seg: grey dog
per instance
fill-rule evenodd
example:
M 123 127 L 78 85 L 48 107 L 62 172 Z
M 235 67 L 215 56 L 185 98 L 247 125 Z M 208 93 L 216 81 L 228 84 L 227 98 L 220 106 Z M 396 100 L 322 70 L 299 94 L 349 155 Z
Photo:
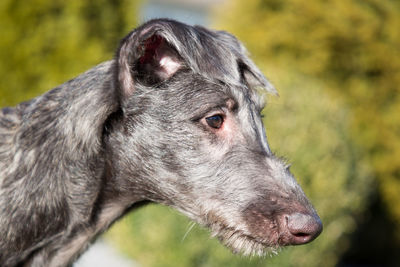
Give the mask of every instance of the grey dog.
M 172 20 L 161 19 L 148 22 L 133 31 L 121 41 L 115 59 L 101 64 L 41 96 L 13 107 L 0 110 L 0 266 L 65 266 L 73 262 L 96 237 L 127 212 L 145 203 L 156 202 L 173 207 L 196 222 L 209 228 L 212 234 L 233 251 L 247 255 L 263 255 L 281 246 L 303 244 L 315 239 L 322 230 L 322 222 L 283 161 L 274 156 L 268 145 L 260 113 L 264 106 L 260 90 L 271 92 L 275 90 L 247 55 L 245 48 L 236 38 L 226 32 L 209 30 L 198 26 L 189 26 Z

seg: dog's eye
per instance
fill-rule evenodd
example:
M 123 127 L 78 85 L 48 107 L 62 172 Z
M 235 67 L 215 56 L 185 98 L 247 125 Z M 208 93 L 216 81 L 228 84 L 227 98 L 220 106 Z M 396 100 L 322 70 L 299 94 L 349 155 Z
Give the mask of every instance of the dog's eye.
M 212 115 L 214 116 L 207 117 L 206 120 L 207 123 L 211 128 L 218 129 L 222 126 L 224 119 L 222 115 Z

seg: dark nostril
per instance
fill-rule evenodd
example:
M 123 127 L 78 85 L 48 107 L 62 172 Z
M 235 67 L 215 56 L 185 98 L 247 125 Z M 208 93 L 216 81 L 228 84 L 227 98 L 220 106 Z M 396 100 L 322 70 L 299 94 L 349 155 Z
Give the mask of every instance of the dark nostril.
M 287 228 L 289 232 L 290 236 L 290 243 L 294 245 L 303 244 L 310 242 L 316 238 L 322 231 L 323 226 L 321 221 L 319 217 L 315 214 L 311 215 L 299 213 L 294 213 L 286 216 L 287 224 Z

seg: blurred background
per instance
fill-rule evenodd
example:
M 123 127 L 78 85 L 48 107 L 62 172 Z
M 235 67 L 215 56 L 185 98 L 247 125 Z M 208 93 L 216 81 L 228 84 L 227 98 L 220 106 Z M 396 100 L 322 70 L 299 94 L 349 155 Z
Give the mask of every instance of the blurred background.
M 117 223 L 100 239 L 128 260 L 120 266 L 370 266 L 400 266 L 400 2 L 393 0 L 348 0 L 344 1 L 324 0 L 245 0 L 161 1 L 108 0 L 87 1 L 75 0 L 0 0 L 0 106 L 11 106 L 40 94 L 56 86 L 101 62 L 112 58 L 121 38 L 140 23 L 154 17 L 171 17 L 190 24 L 199 24 L 217 29 L 224 29 L 234 34 L 246 45 L 254 60 L 278 89 L 280 97 L 269 96 L 264 119 L 270 144 L 276 154 L 288 158 L 293 165 L 291 169 L 318 211 L 324 224 L 324 232 L 317 240 L 307 245 L 283 249 L 277 256 L 262 258 L 248 258 L 234 255 L 209 236 L 208 231 L 192 223 L 183 216 L 165 206 L 151 205 L 134 212 Z

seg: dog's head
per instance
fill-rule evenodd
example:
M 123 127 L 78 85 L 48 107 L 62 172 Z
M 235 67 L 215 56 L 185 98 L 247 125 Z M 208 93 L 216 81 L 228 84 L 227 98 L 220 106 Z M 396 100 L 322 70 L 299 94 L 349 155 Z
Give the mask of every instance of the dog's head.
M 274 88 L 249 58 L 243 45 L 234 37 L 226 32 L 209 30 L 197 26 L 193 27 L 169 20 L 153 20 L 131 32 L 122 42 L 115 61 L 115 85 L 118 90 L 121 108 L 120 117 L 114 124 L 110 133 L 113 167 L 120 194 L 127 198 L 131 195 L 172 206 L 201 224 L 206 226 L 228 246 L 235 251 L 247 254 L 262 254 L 277 246 L 302 244 L 309 242 L 318 236 L 322 229 L 321 221 L 300 187 L 290 173 L 287 165 L 273 155 L 269 148 L 260 113 L 264 106 L 259 90 L 275 93 Z

